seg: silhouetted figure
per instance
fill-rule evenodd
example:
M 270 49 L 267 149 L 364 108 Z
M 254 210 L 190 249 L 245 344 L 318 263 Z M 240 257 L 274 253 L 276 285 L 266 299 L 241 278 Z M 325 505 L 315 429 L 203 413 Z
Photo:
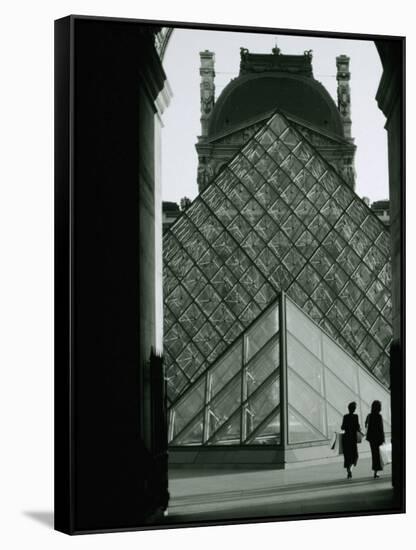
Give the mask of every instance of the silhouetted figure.
M 358 459 L 357 436 L 357 432 L 361 433 L 361 429 L 359 423 L 358 415 L 354 414 L 356 409 L 356 402 L 351 402 L 348 406 L 349 414 L 344 415 L 341 430 L 344 430 L 343 441 L 344 466 L 347 470 L 347 477 L 352 478 L 351 467 L 356 466 Z
M 372 469 L 374 472 L 374 478 L 379 478 L 377 472 L 383 469 L 380 458 L 380 447 L 385 441 L 383 422 L 381 413 L 381 402 L 377 400 L 374 400 L 371 406 L 371 413 L 366 417 L 365 426 L 367 429 L 367 433 L 366 438 L 370 444 L 372 459 Z

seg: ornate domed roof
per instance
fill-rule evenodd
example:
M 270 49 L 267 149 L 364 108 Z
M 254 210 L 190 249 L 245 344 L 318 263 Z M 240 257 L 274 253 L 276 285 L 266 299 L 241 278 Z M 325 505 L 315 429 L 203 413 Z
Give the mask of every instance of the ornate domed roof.
M 240 75 L 229 83 L 224 89 L 215 103 L 210 119 L 208 133 L 210 137 L 229 130 L 245 121 L 276 109 L 296 117 L 317 128 L 343 138 L 344 134 L 340 114 L 331 96 L 321 83 L 313 78 L 310 51 L 301 56 L 289 55 L 282 55 L 276 51 L 272 54 L 250 54 L 242 48 L 241 56 Z

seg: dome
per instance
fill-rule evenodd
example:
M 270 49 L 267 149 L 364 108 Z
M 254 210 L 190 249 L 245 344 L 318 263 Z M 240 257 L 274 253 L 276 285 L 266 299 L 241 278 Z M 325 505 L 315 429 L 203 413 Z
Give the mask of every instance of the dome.
M 228 131 L 237 125 L 242 125 L 248 120 L 273 110 L 278 109 L 287 114 L 292 115 L 321 130 L 332 133 L 344 139 L 343 128 L 340 115 L 335 103 L 323 85 L 311 77 L 283 72 L 256 73 L 243 74 L 231 81 L 224 89 L 215 103 L 211 117 L 208 131 L 209 137 Z

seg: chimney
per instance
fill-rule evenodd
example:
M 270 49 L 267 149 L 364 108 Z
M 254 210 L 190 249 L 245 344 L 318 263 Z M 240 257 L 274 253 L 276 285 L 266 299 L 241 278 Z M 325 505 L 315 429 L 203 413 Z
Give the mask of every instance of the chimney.
M 204 137 L 208 135 L 208 125 L 210 116 L 212 112 L 215 100 L 215 85 L 214 81 L 215 77 L 214 65 L 215 59 L 215 53 L 207 50 L 200 52 L 200 58 L 201 62 L 200 69 L 201 82 L 200 84 L 201 106 L 201 136 Z
M 337 81 L 338 85 L 337 87 L 338 107 L 341 117 L 343 125 L 344 135 L 347 140 L 352 142 L 353 140 L 351 136 L 351 108 L 350 87 L 349 83 L 350 79 L 349 65 L 350 59 L 347 55 L 341 55 L 336 58 L 337 72 Z

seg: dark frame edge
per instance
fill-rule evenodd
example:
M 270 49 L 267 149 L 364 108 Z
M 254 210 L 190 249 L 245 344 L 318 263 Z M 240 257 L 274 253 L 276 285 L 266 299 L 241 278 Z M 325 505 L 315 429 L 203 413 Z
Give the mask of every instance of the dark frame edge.
M 72 345 L 71 314 L 71 278 L 72 217 L 71 208 L 72 178 L 73 82 L 73 18 L 70 16 L 54 21 L 54 143 L 55 148 L 54 159 L 54 214 L 55 294 L 54 312 L 55 316 L 54 341 L 54 472 L 54 529 L 67 534 L 74 534 L 73 430 L 72 425 L 72 378 L 73 374 L 71 366 Z

